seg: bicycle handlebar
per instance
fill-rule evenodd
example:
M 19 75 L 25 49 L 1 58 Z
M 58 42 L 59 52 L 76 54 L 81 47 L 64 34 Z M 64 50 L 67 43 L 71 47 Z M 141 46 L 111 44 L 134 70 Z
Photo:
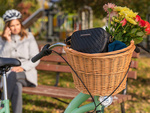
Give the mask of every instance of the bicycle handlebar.
M 146 49 L 141 43 L 137 44 L 136 43 L 136 48 L 140 49 L 137 47 L 140 47 L 145 51 L 149 53 L 150 53 L 150 50 Z M 139 51 L 140 51 L 140 50 L 139 49 Z
M 38 54 L 31 59 L 32 62 L 34 63 L 40 59 L 44 56 L 47 56 L 51 54 L 52 52 L 52 50 L 51 49 L 57 46 L 66 46 L 66 44 L 58 42 L 59 43 L 56 43 L 50 46 L 50 44 L 46 44 Z
M 66 44 L 59 42 L 57 43 L 56 43 L 50 46 L 50 44 L 46 44 L 43 48 L 39 53 L 40 54 L 38 54 L 31 59 L 32 62 L 34 63 L 40 59 L 44 56 L 50 55 L 52 51 L 51 49 L 57 46 L 66 46 Z M 135 52 L 139 53 L 140 51 L 141 50 L 137 47 L 140 47 L 147 52 L 150 53 L 150 50 L 149 50 L 145 48 L 144 48 L 142 44 L 136 44 L 136 47 Z

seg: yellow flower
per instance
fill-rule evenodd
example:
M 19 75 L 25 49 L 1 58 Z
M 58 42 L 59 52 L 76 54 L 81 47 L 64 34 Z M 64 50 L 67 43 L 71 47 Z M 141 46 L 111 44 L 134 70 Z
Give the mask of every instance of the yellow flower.
M 115 22 L 119 23 L 121 21 L 116 18 L 117 17 L 112 17 L 112 20 Z
M 121 11 L 122 9 L 122 7 L 118 6 L 116 7 L 114 7 L 114 11 Z
M 120 21 L 118 19 L 114 19 L 115 22 L 119 23 Z
M 111 20 L 111 24 L 114 24 L 113 20 L 112 22 Z
M 126 7 L 122 7 L 122 10 L 125 11 L 130 11 L 130 9 Z
M 132 11 L 128 11 L 130 12 L 126 12 L 126 15 L 130 17 L 131 18 L 137 17 L 135 16 L 139 13 L 135 13 Z
M 127 16 L 125 16 L 126 20 L 132 24 L 135 25 L 137 24 L 133 19 Z
M 126 14 L 126 12 L 125 11 L 122 11 L 118 14 L 123 18 L 124 18 Z
M 119 19 L 120 18 L 118 21 L 118 19 L 114 18 L 116 19 L 112 19 L 116 22 L 120 22 L 119 20 L 124 18 L 126 18 L 127 21 L 134 25 L 136 25 L 137 24 L 133 18 L 135 18 L 138 13 L 135 13 L 130 9 L 126 7 L 116 6 L 118 7 L 114 7 L 114 11 L 117 11 L 119 15 Z
M 118 11 L 119 15 L 122 16 L 123 19 L 126 15 L 127 16 L 131 18 L 137 17 L 135 16 L 139 13 L 134 13 L 133 11 L 126 7 L 122 7 L 118 6 L 119 7 L 115 7 L 114 10 L 114 11 Z
M 116 6 L 118 7 L 114 7 L 114 11 L 119 11 L 117 12 L 124 11 L 130 11 L 130 9 L 126 7 Z
M 112 19 L 113 20 L 116 18 L 113 16 Z

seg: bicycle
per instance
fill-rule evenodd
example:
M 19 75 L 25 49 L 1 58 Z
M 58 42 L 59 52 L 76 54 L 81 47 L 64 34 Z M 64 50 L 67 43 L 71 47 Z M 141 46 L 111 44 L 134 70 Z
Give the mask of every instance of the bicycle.
M 80 107 L 79 106 L 90 97 L 92 97 L 89 91 L 89 94 L 85 94 L 80 92 L 70 103 L 64 112 L 65 113 L 83 113 L 88 112 L 94 110 L 93 112 L 96 111 L 96 113 L 102 113 L 104 112 L 104 108 L 108 106 L 112 103 L 112 99 L 113 101 L 111 94 L 112 96 L 113 92 L 108 96 L 105 97 L 95 96 L 94 95 L 93 102 Z M 35 62 L 44 56 L 49 55 L 50 55 L 52 51 L 58 54 L 60 54 L 55 51 L 51 49 L 57 46 L 67 46 L 63 43 L 57 43 L 52 45 L 51 46 L 47 44 L 47 45 L 44 46 L 44 47 L 39 54 L 38 54 L 34 57 L 32 58 L 32 62 Z M 60 55 L 67 63 L 69 66 L 69 63 Z M 136 51 L 139 52 L 138 48 L 136 48 Z M 115 91 L 117 89 L 116 87 Z M 123 79 L 122 82 L 124 79 L 123 77 Z M 72 67 L 71 68 L 72 70 Z
M 9 100 L 7 96 L 7 83 L 6 79 L 7 75 L 6 77 L 7 74 L 5 73 L 9 71 L 11 67 L 16 66 L 20 66 L 21 64 L 22 63 L 18 60 L 14 58 L 1 58 L 0 56 L 0 74 L 2 75 L 3 79 L 3 90 L 4 100 L 1 100 L 0 103 L 0 107 L 2 105 L 4 106 L 0 109 L 0 113 L 10 113 L 9 104 Z

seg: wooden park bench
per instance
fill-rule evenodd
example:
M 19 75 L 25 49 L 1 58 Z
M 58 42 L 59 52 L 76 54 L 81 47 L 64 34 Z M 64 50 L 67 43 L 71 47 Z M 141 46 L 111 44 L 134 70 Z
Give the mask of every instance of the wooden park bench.
M 60 87 L 58 86 L 59 78 L 59 73 L 71 73 L 71 70 L 69 66 L 65 64 L 65 62 L 61 57 L 56 54 L 53 53 L 53 54 L 42 58 L 40 63 L 37 67 L 36 66 L 37 70 L 42 70 L 47 71 L 56 72 L 56 82 L 55 86 L 38 85 L 38 86 L 34 88 L 32 87 L 24 87 L 23 89 L 23 93 L 35 95 L 47 96 L 55 98 L 61 98 L 72 99 L 78 95 L 79 93 L 79 91 L 77 89 L 73 88 L 68 88 Z M 128 100 L 132 100 L 131 95 L 127 95 L 126 92 L 126 88 L 123 92 L 123 94 L 119 94 L 115 95 L 113 99 L 113 103 L 111 104 L 121 103 L 122 112 L 124 112 L 124 102 Z M 61 53 L 66 60 L 65 52 L 62 47 L 55 47 L 54 50 L 58 52 L 60 55 Z M 136 79 L 137 78 L 137 74 L 136 71 L 129 71 L 128 76 L 128 78 L 132 79 Z M 131 66 L 129 67 L 137 69 L 138 65 L 137 61 L 132 60 Z M 133 58 L 138 58 L 139 56 L 140 55 L 134 52 L 133 54 Z M 44 62 L 42 61 L 46 61 L 46 63 Z M 88 100 L 91 101 L 91 99 Z

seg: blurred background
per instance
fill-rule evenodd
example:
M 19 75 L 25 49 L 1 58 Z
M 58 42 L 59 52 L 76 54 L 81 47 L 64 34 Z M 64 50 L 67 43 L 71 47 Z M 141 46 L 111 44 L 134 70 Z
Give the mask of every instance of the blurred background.
M 71 35 L 74 31 L 97 27 L 101 27 L 105 26 L 106 20 L 106 14 L 103 9 L 103 5 L 107 3 L 113 3 L 120 6 L 126 6 L 134 11 L 139 13 L 143 20 L 146 20 L 150 22 L 150 0 L 91 0 L 0 0 L 0 37 L 4 27 L 4 23 L 2 17 L 6 10 L 11 9 L 16 9 L 20 11 L 23 16 L 22 20 L 24 25 L 27 30 L 32 32 L 36 39 L 39 44 L 63 42 L 65 38 Z M 138 58 L 137 80 L 129 80 L 128 87 L 128 94 L 131 94 L 133 97 L 132 101 L 126 102 L 125 107 L 127 113 L 149 113 L 150 111 L 150 79 L 150 64 L 149 66 L 150 58 L 149 60 L 150 55 L 145 53 L 146 52 L 141 51 L 140 58 Z M 51 98 L 52 97 L 47 97 L 32 95 L 23 94 L 23 109 L 24 113 L 62 113 L 67 106 L 67 105 L 60 102 Z M 40 71 L 39 74 L 40 74 L 38 82 L 41 84 L 53 85 L 55 80 L 55 75 L 52 73 L 44 72 Z M 74 87 L 73 81 L 71 75 L 61 75 L 63 80 L 60 80 L 59 86 L 68 87 Z M 106 113 L 120 113 L 120 104 L 115 106 L 111 106 L 106 109 Z M 150 49 L 150 36 L 145 37 L 143 43 L 146 48 Z M 70 102 L 69 98 L 66 102 Z M 46 78 L 51 78 L 49 79 Z
M 110 2 L 111 3 L 122 6 L 126 6 L 133 10 L 134 12 L 138 12 L 142 19 L 150 21 L 150 1 L 148 0 L 139 0 L 137 3 L 137 0 L 131 0 L 133 1 L 127 0 L 81 0 L 30 0 L 0 0 L 0 35 L 4 27 L 2 17 L 6 10 L 11 9 L 16 9 L 20 11 L 23 15 L 22 21 L 23 20 L 24 27 L 33 33 L 37 40 L 46 41 L 53 43 L 60 41 L 63 41 L 66 37 L 70 36 L 73 32 L 77 30 L 81 30 L 96 27 L 102 27 L 105 25 L 106 21 L 106 14 L 103 9 L 103 5 Z M 150 48 L 150 39 L 149 37 L 144 40 L 145 44 L 144 45 L 149 48 Z

